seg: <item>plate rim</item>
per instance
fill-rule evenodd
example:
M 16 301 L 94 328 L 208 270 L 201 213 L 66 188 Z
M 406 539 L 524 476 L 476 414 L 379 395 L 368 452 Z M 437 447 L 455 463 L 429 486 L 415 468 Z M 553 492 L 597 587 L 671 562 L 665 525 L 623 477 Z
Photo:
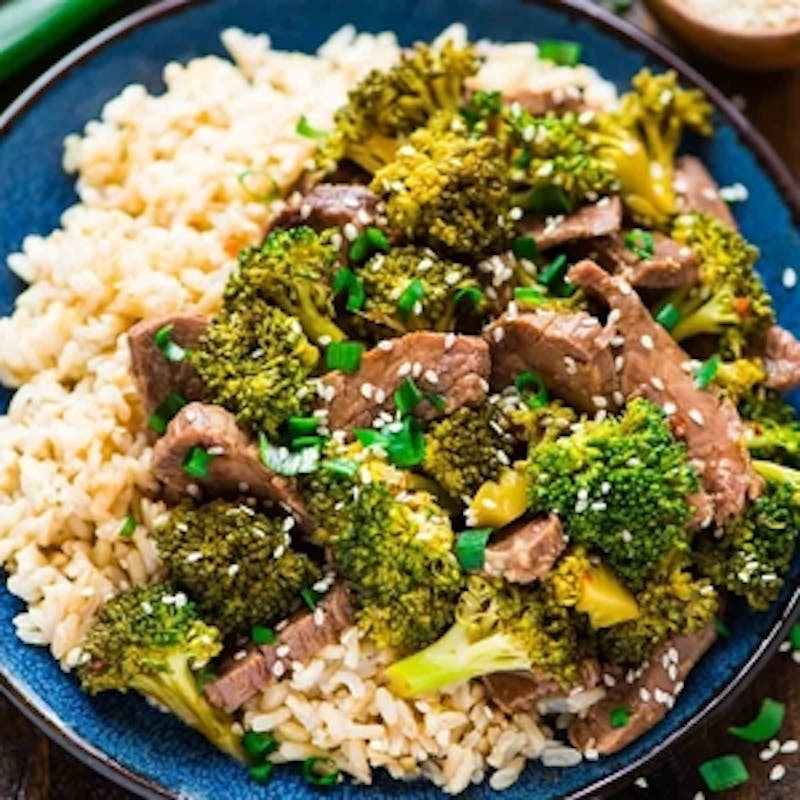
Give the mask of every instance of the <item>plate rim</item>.
M 703 90 L 714 106 L 727 120 L 773 182 L 790 211 L 794 225 L 800 228 L 800 187 L 772 146 L 736 106 L 712 83 L 681 57 L 640 28 L 588 0 L 516 0 L 528 4 L 556 7 L 573 16 L 586 18 L 603 31 L 659 60 L 678 73 L 683 80 Z M 754 651 L 720 693 L 651 750 L 609 775 L 566 796 L 562 800 L 589 800 L 603 796 L 631 781 L 637 773 L 661 764 L 675 747 L 703 723 L 708 724 L 751 683 L 770 657 L 775 653 L 800 611 L 800 589 L 798 585 L 788 597 L 779 617 Z M 142 797 L 163 800 L 180 800 L 180 794 L 123 765 L 62 723 L 42 698 L 28 694 L 20 682 L 0 662 L 0 692 L 42 732 L 71 755 L 108 780 Z M 11 131 L 14 124 L 33 107 L 37 100 L 64 76 L 102 49 L 150 22 L 197 4 L 199 0 L 161 0 L 125 16 L 88 39 L 60 59 L 37 78 L 0 113 L 0 139 Z

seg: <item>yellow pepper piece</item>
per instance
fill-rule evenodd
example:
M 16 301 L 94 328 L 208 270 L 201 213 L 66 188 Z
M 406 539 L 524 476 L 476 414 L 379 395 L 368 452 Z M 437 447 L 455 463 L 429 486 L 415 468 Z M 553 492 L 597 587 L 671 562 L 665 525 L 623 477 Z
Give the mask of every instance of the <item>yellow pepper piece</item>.
M 580 578 L 579 597 L 575 607 L 589 616 L 591 626 L 595 629 L 609 627 L 637 618 L 639 614 L 639 608 L 633 595 L 623 586 L 609 569 L 601 566 L 589 568 Z
M 470 505 L 471 521 L 475 527 L 485 527 L 500 528 L 520 517 L 528 508 L 527 480 L 522 471 L 509 468 L 502 472 L 498 481 L 487 481 L 478 489 Z

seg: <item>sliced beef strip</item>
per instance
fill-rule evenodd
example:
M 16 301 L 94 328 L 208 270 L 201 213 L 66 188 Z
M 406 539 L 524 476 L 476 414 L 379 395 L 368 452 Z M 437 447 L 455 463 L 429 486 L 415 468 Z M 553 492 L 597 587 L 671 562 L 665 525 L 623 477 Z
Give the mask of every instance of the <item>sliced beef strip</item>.
M 164 356 L 155 341 L 155 334 L 167 325 L 172 326 L 171 339 L 184 348 L 196 348 L 209 323 L 208 317 L 197 313 L 186 312 L 141 321 L 130 328 L 128 336 L 132 375 L 146 410 L 151 413 L 174 391 L 190 401 L 202 399 L 204 390 L 203 383 L 188 361 L 172 362 Z
M 341 227 L 350 222 L 359 229 L 375 223 L 378 214 L 377 209 L 379 198 L 364 185 L 356 184 L 336 184 L 322 183 L 313 187 L 308 193 L 290 202 L 269 222 L 268 231 L 306 225 L 317 230 L 333 227 Z
M 657 648 L 639 678 L 631 683 L 621 681 L 598 703 L 591 708 L 585 718 L 575 720 L 568 731 L 572 745 L 582 751 L 593 750 L 602 755 L 609 755 L 624 748 L 658 723 L 672 706 L 688 674 L 717 638 L 714 626 L 710 625 L 695 633 L 671 638 Z M 623 707 L 632 713 L 626 726 L 614 728 L 611 723 L 613 709 Z
M 761 357 L 767 374 L 766 386 L 771 389 L 782 392 L 800 386 L 800 342 L 792 333 L 778 325 L 772 325 L 761 338 L 757 345 L 753 354 Z
M 155 444 L 152 457 L 152 470 L 155 476 L 164 486 L 170 499 L 190 495 L 196 496 L 200 491 L 210 495 L 248 495 L 276 502 L 293 514 L 302 526 L 308 527 L 307 513 L 292 481 L 271 471 L 260 461 L 257 447 L 250 437 L 237 426 L 234 415 L 220 406 L 193 402 L 181 409 L 168 425 L 166 433 Z M 184 461 L 190 449 L 196 445 L 217 454 L 209 464 L 207 478 L 198 480 L 187 474 L 183 467 Z
M 393 393 L 409 374 L 422 392 L 436 392 L 444 397 L 446 414 L 465 405 L 479 405 L 487 395 L 490 370 L 489 347 L 480 337 L 417 331 L 386 342 L 364 354 L 357 372 L 349 374 L 336 371 L 327 374 L 321 380 L 320 394 L 328 414 L 328 427 L 332 430 L 349 430 L 354 427 L 369 426 L 381 411 L 394 412 Z M 436 411 L 428 401 L 422 401 L 415 410 L 416 414 L 429 419 Z
M 578 86 L 561 87 L 535 88 L 528 86 L 518 86 L 503 89 L 502 95 L 503 103 L 509 106 L 516 103 L 524 110 L 535 116 L 542 116 L 550 112 L 561 114 L 571 111 L 578 112 L 590 109 L 583 97 L 583 93 Z
M 543 310 L 512 316 L 506 315 L 493 322 L 486 331 L 485 336 L 491 347 L 492 363 L 492 387 L 499 391 L 511 384 L 519 373 L 529 371 L 539 374 L 550 391 L 580 410 L 594 412 L 603 404 L 617 405 L 619 383 L 610 344 L 616 332 L 613 325 L 602 326 L 596 318 L 582 311 L 568 314 Z
M 520 233 L 532 236 L 540 250 L 546 250 L 569 242 L 607 236 L 619 232 L 622 222 L 622 206 L 618 197 L 604 197 L 596 203 L 583 206 L 570 214 L 544 217 L 539 215 L 526 215 L 520 222 Z
M 554 513 L 546 517 L 516 522 L 511 525 L 486 547 L 485 554 L 484 572 L 489 576 L 502 577 L 510 582 L 524 584 L 530 583 L 547 575 L 555 562 L 566 546 L 561 522 Z
M 737 229 L 737 223 L 728 205 L 719 195 L 719 187 L 701 161 L 697 157 L 687 155 L 680 158 L 676 163 L 674 182 L 674 187 L 678 197 L 678 204 L 681 211 L 686 212 L 696 211 L 708 213 L 733 228 Z
M 337 643 L 340 635 L 352 622 L 352 611 L 347 590 L 343 584 L 336 584 L 320 601 L 315 612 L 305 610 L 298 612 L 290 618 L 289 624 L 278 634 L 278 640 L 273 644 L 262 646 L 252 646 L 244 657 L 238 660 L 232 659 L 224 666 L 220 677 L 206 685 L 204 691 L 210 702 L 230 713 L 236 710 L 251 697 L 289 671 L 293 662 L 304 662 L 311 658 L 327 645 Z
M 626 398 L 642 396 L 667 410 L 675 435 L 686 442 L 689 455 L 699 472 L 705 492 L 711 497 L 717 524 L 742 511 L 747 498 L 757 496 L 762 484 L 753 471 L 744 441 L 744 428 L 735 408 L 727 399 L 722 400 L 711 391 L 699 389 L 684 367 L 690 358 L 662 327 L 654 321 L 649 312 L 626 280 L 610 275 L 593 261 L 585 260 L 570 268 L 568 279 L 603 299 L 612 308 L 608 322 L 614 321 L 621 338 L 618 360 L 621 389 Z
M 578 252 L 584 256 L 596 261 L 609 271 L 622 276 L 634 286 L 649 289 L 664 289 L 696 284 L 699 279 L 699 261 L 694 250 L 659 232 L 653 232 L 653 255 L 645 259 L 639 258 L 625 243 L 624 234 L 614 234 L 581 245 Z

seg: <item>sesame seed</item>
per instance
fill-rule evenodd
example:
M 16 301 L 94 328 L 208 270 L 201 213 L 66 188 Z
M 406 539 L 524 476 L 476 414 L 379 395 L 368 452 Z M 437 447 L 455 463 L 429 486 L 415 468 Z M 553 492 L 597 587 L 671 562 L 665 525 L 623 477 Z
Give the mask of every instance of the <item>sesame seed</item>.
M 281 621 L 275 625 L 275 632 L 279 632 L 283 630 L 287 627 L 289 623 L 289 619 L 286 619 Z
M 495 343 L 500 343 L 503 339 L 505 335 L 505 328 L 499 326 L 494 329 L 492 333 L 492 337 Z
M 273 665 L 271 669 L 272 674 L 277 678 L 282 677 L 285 673 L 286 669 L 284 664 L 280 661 L 276 661 Z
M 509 214 L 509 218 L 514 221 L 517 221 L 522 218 L 523 214 L 522 208 L 514 206 L 510 209 Z
M 610 311 L 607 316 L 607 324 L 613 325 L 617 323 L 621 317 L 621 313 L 620 310 L 615 308 Z
M 785 777 L 786 773 L 786 767 L 782 764 L 776 764 L 770 771 L 769 776 L 770 782 L 779 782 Z
M 650 691 L 646 687 L 641 687 L 639 691 L 639 696 L 643 703 L 649 703 L 652 698 Z
M 290 652 L 290 648 L 287 644 L 283 644 L 276 648 L 276 655 L 280 658 L 284 658 L 288 656 Z
M 704 793 L 702 791 L 698 791 L 694 796 L 693 800 L 706 800 Z
M 609 688 L 613 688 L 616 684 L 616 678 L 610 674 L 606 673 L 602 675 L 602 680 L 605 686 Z
M 415 362 L 412 364 L 411 373 L 413 378 L 418 378 L 422 375 L 423 369 L 423 365 L 419 362 Z
M 233 577 L 240 571 L 240 564 L 231 564 L 228 568 L 227 572 L 228 576 Z
M 639 777 L 634 781 L 635 787 L 642 789 L 648 789 L 649 785 L 647 778 L 643 777 Z
M 654 343 L 652 337 L 648 334 L 643 334 L 640 338 L 640 343 L 642 347 L 648 350 L 652 350 L 654 347 Z
M 603 409 L 607 408 L 608 404 L 607 400 L 604 396 L 596 395 L 592 397 L 592 401 L 595 407 L 599 409 Z
M 609 341 L 610 346 L 616 348 L 622 347 L 625 344 L 626 340 L 624 336 L 620 335 L 614 335 Z
M 778 649 L 780 653 L 785 653 L 789 652 L 792 648 L 791 642 L 788 639 L 780 644 Z
M 282 543 L 275 548 L 273 552 L 274 559 L 280 559 L 284 555 L 285 551 L 285 547 Z
M 683 681 L 680 681 L 676 683 L 673 691 L 676 696 L 682 692 L 683 690 L 685 685 Z
M 394 345 L 394 340 L 385 339 L 378 342 L 377 347 L 381 350 L 385 352 L 389 352 L 393 349 Z
M 199 551 L 195 551 L 188 554 L 185 559 L 185 563 L 195 563 L 203 558 L 203 554 Z
M 780 752 L 784 754 L 792 754 L 797 752 L 800 747 L 798 741 L 793 739 L 789 739 L 782 744 L 780 748 Z
M 330 335 L 324 334 L 319 336 L 317 341 L 321 346 L 325 347 L 330 344 L 332 340 Z
M 800 664 L 800 650 L 795 650 L 792 654 L 792 659 L 796 664 Z
M 412 365 L 410 361 L 405 361 L 399 366 L 397 373 L 398 377 L 402 378 L 407 376 L 411 373 L 412 369 Z
M 360 392 L 362 396 L 366 399 L 372 399 L 374 391 L 374 388 L 372 384 L 368 382 L 364 382 L 360 388 Z
M 242 649 L 233 654 L 233 660 L 238 661 L 243 660 L 247 655 L 247 651 Z
M 612 398 L 616 405 L 621 406 L 625 403 L 625 397 L 623 393 L 619 390 L 615 390 L 612 394 Z
M 439 377 L 437 373 L 433 369 L 429 369 L 424 372 L 424 377 L 427 382 L 434 385 L 438 383 Z
M 322 607 L 318 606 L 318 607 L 314 609 L 313 616 L 313 621 L 316 627 L 320 627 L 324 624 L 325 620 L 325 613 Z
M 791 267 L 786 267 L 782 274 L 782 281 L 784 288 L 791 289 L 795 287 L 797 283 L 797 274 L 795 269 Z
M 343 232 L 346 239 L 351 242 L 355 240 L 358 236 L 358 230 L 356 226 L 352 223 L 348 221 L 343 228 Z
M 623 368 L 625 363 L 625 359 L 623 355 L 617 355 L 614 360 L 614 364 L 616 372 L 621 372 Z
M 698 426 L 704 426 L 704 418 L 700 411 L 696 409 L 691 408 L 688 413 L 689 418 Z
M 666 402 L 663 406 L 663 410 L 665 415 L 669 416 L 674 415 L 677 411 L 677 407 L 675 403 L 670 401 L 671 402 Z
M 444 342 L 444 349 L 449 350 L 453 347 L 456 341 L 456 334 L 452 333 L 448 333 L 445 337 Z
M 657 390 L 662 391 L 665 389 L 665 385 L 663 381 L 657 376 L 652 376 L 650 380 L 651 385 Z
M 667 669 L 667 673 L 669 678 L 673 683 L 677 682 L 678 674 L 677 666 L 674 664 L 670 664 Z
M 570 375 L 575 375 L 577 371 L 577 366 L 576 362 L 574 358 L 570 356 L 564 356 L 563 360 L 566 372 Z
M 626 543 L 630 543 L 633 539 L 632 533 L 629 530 L 625 529 L 620 533 L 622 540 Z
M 238 485 L 239 492 L 243 494 L 247 493 L 250 489 L 250 484 L 244 481 L 240 481 Z
M 599 758 L 599 751 L 595 748 L 586 748 L 583 754 L 586 759 L 590 761 L 597 761 Z

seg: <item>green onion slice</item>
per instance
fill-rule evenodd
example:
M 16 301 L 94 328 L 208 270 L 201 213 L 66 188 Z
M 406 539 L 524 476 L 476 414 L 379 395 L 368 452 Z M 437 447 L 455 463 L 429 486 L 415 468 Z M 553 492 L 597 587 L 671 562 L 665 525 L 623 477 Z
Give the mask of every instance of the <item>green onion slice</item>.
M 347 311 L 354 312 L 359 311 L 363 306 L 366 299 L 366 295 L 363 282 L 353 271 L 347 268 L 341 268 L 334 277 L 332 287 L 334 294 L 345 293 L 346 297 L 345 307 Z
M 167 397 L 155 410 L 149 417 L 148 424 L 150 428 L 160 435 L 165 433 L 169 421 L 187 404 L 187 400 L 178 393 L 171 392 Z
M 398 300 L 397 305 L 398 312 L 403 316 L 408 316 L 413 312 L 417 303 L 421 301 L 425 293 L 425 286 L 421 279 L 413 278 L 403 291 Z
M 546 60 L 551 61 L 560 66 L 575 66 L 579 62 L 582 51 L 582 45 L 576 42 L 559 40 L 544 40 L 539 43 L 538 50 L 539 58 Z
M 625 247 L 628 249 L 641 260 L 651 259 L 655 252 L 653 234 L 649 231 L 638 228 L 634 228 L 625 235 L 624 240 Z
M 127 515 L 118 531 L 118 535 L 120 538 L 127 539 L 131 538 L 137 527 L 137 520 L 131 515 Z
M 715 629 L 718 635 L 724 638 L 729 639 L 732 635 L 730 630 L 723 620 L 715 617 L 714 622 Z
M 306 448 L 319 448 L 323 447 L 327 440 L 327 437 L 316 435 L 306 435 L 297 437 L 291 440 L 289 446 L 292 451 L 300 451 Z
M 181 362 L 187 357 L 188 351 L 175 342 L 172 338 L 173 325 L 169 324 L 159 329 L 154 336 L 154 340 L 162 355 L 168 360 L 172 362 Z
M 749 780 L 749 773 L 741 758 L 737 755 L 727 755 L 708 761 L 700 765 L 699 771 L 708 788 L 713 792 L 725 791 L 745 783 Z
M 300 592 L 301 597 L 308 608 L 313 611 L 318 606 L 319 596 L 312 588 L 303 588 Z
M 729 728 L 729 732 L 738 738 L 751 742 L 760 743 L 768 741 L 776 736 L 782 727 L 785 715 L 785 705 L 769 698 L 764 698 L 760 711 L 756 718 L 744 726 L 733 726 Z
M 270 627 L 259 625 L 254 625 L 251 629 L 251 639 L 254 644 L 263 646 L 274 643 L 277 639 L 275 632 Z
M 308 446 L 294 452 L 285 447 L 278 447 L 269 442 L 266 436 L 260 431 L 259 436 L 259 457 L 263 464 L 274 472 L 286 476 L 292 476 L 300 474 L 309 474 L 315 472 L 319 466 L 320 451 L 318 446 Z
M 368 257 L 377 252 L 388 253 L 390 249 L 390 243 L 385 233 L 377 227 L 371 226 L 364 231 L 357 235 L 351 244 L 348 253 L 349 261 L 359 264 L 366 260 Z
M 538 283 L 549 288 L 555 287 L 562 281 L 568 265 L 568 260 L 566 255 L 560 253 L 550 264 L 546 265 L 536 279 Z
M 515 238 L 512 244 L 512 250 L 515 256 L 529 260 L 533 260 L 539 253 L 536 243 L 532 236 L 528 235 L 522 235 Z
M 616 707 L 610 711 L 610 723 L 613 729 L 618 729 L 627 726 L 631 716 L 631 710 L 625 707 Z
M 208 475 L 208 468 L 210 464 L 216 456 L 210 453 L 200 446 L 193 446 L 188 452 L 183 463 L 183 468 L 186 473 L 191 476 L 198 479 L 205 479 Z
M 253 731 L 249 731 L 242 737 L 242 745 L 245 751 L 254 759 L 260 762 L 265 760 L 267 756 L 274 752 L 278 749 L 278 741 L 270 734 Z
M 617 15 L 623 14 L 629 10 L 633 4 L 633 0 L 613 0 L 612 5 L 612 11 Z
M 311 435 L 315 434 L 319 426 L 320 420 L 316 417 L 310 417 L 290 416 L 286 423 L 286 430 L 288 439 L 291 440 L 297 437 Z
M 322 462 L 321 467 L 326 470 L 335 474 L 351 478 L 355 476 L 359 469 L 359 463 L 353 459 L 341 458 L 327 459 Z
M 205 667 L 197 672 L 195 675 L 195 679 L 198 687 L 202 690 L 205 686 L 214 681 L 219 677 L 219 674 L 213 669 L 209 667 Z
M 425 394 L 425 398 L 434 408 L 439 413 L 443 413 L 446 408 L 446 401 L 443 395 L 433 392 L 429 392 Z
M 296 131 L 298 134 L 307 138 L 316 139 L 324 138 L 327 134 L 327 132 L 312 126 L 305 115 L 302 115 L 298 120 L 296 124 Z
M 539 408 L 547 404 L 548 400 L 548 394 L 542 378 L 538 374 L 531 372 L 525 371 L 517 375 L 514 382 L 516 387 L 528 406 L 533 409 Z
M 415 382 L 411 377 L 406 377 L 394 393 L 395 406 L 400 413 L 405 415 L 411 413 L 423 399 L 423 393 L 420 391 Z
M 274 770 L 275 766 L 272 762 L 264 761 L 264 762 L 250 768 L 249 773 L 250 779 L 259 784 L 266 784 L 269 780 Z
M 700 366 L 696 374 L 694 380 L 696 386 L 703 389 L 708 387 L 715 377 L 720 365 L 720 356 L 715 354 Z
M 800 622 L 794 624 L 790 632 L 790 641 L 794 650 L 800 650 Z
M 353 432 L 354 437 L 365 447 L 377 445 L 385 449 L 389 440 L 389 436 L 381 431 L 370 428 L 356 428 Z
M 281 197 L 281 187 L 273 176 L 263 170 L 251 169 L 247 169 L 237 175 L 237 180 L 243 190 L 251 199 L 262 202 L 270 202 Z
M 476 308 L 482 305 L 484 298 L 484 294 L 478 287 L 472 286 L 466 286 L 458 289 L 453 296 L 453 301 L 456 305 L 464 301 L 468 301 Z
M 473 571 L 482 569 L 484 565 L 486 544 L 493 531 L 491 527 L 464 531 L 458 535 L 454 547 L 456 556 L 462 568 L 466 571 Z
M 537 289 L 533 287 L 515 287 L 513 291 L 514 300 L 520 303 L 530 305 L 539 305 L 544 302 L 545 299 L 543 294 Z
M 566 213 L 570 213 L 574 208 L 574 204 L 565 191 L 562 186 L 548 185 L 533 190 L 529 195 L 526 202 L 528 209 L 539 214 L 550 215 Z
M 369 429 L 356 429 L 352 432 L 356 439 L 366 447 L 379 446 L 386 452 L 388 460 L 396 466 L 403 468 L 408 468 L 419 465 L 424 460 L 425 450 L 425 444 L 424 435 L 418 420 L 412 416 L 408 416 L 400 423 L 390 423 L 381 430 Z
M 668 301 L 660 307 L 655 316 L 655 321 L 659 323 L 665 330 L 670 331 L 680 322 L 682 315 L 678 308 Z
M 311 785 L 323 787 L 336 785 L 340 779 L 340 773 L 332 759 L 319 757 L 309 757 L 303 762 L 302 771 L 304 779 Z
M 339 370 L 346 373 L 354 373 L 358 371 L 364 349 L 364 345 L 359 342 L 353 341 L 340 341 L 338 342 L 332 342 L 326 349 L 326 368 L 329 370 Z

